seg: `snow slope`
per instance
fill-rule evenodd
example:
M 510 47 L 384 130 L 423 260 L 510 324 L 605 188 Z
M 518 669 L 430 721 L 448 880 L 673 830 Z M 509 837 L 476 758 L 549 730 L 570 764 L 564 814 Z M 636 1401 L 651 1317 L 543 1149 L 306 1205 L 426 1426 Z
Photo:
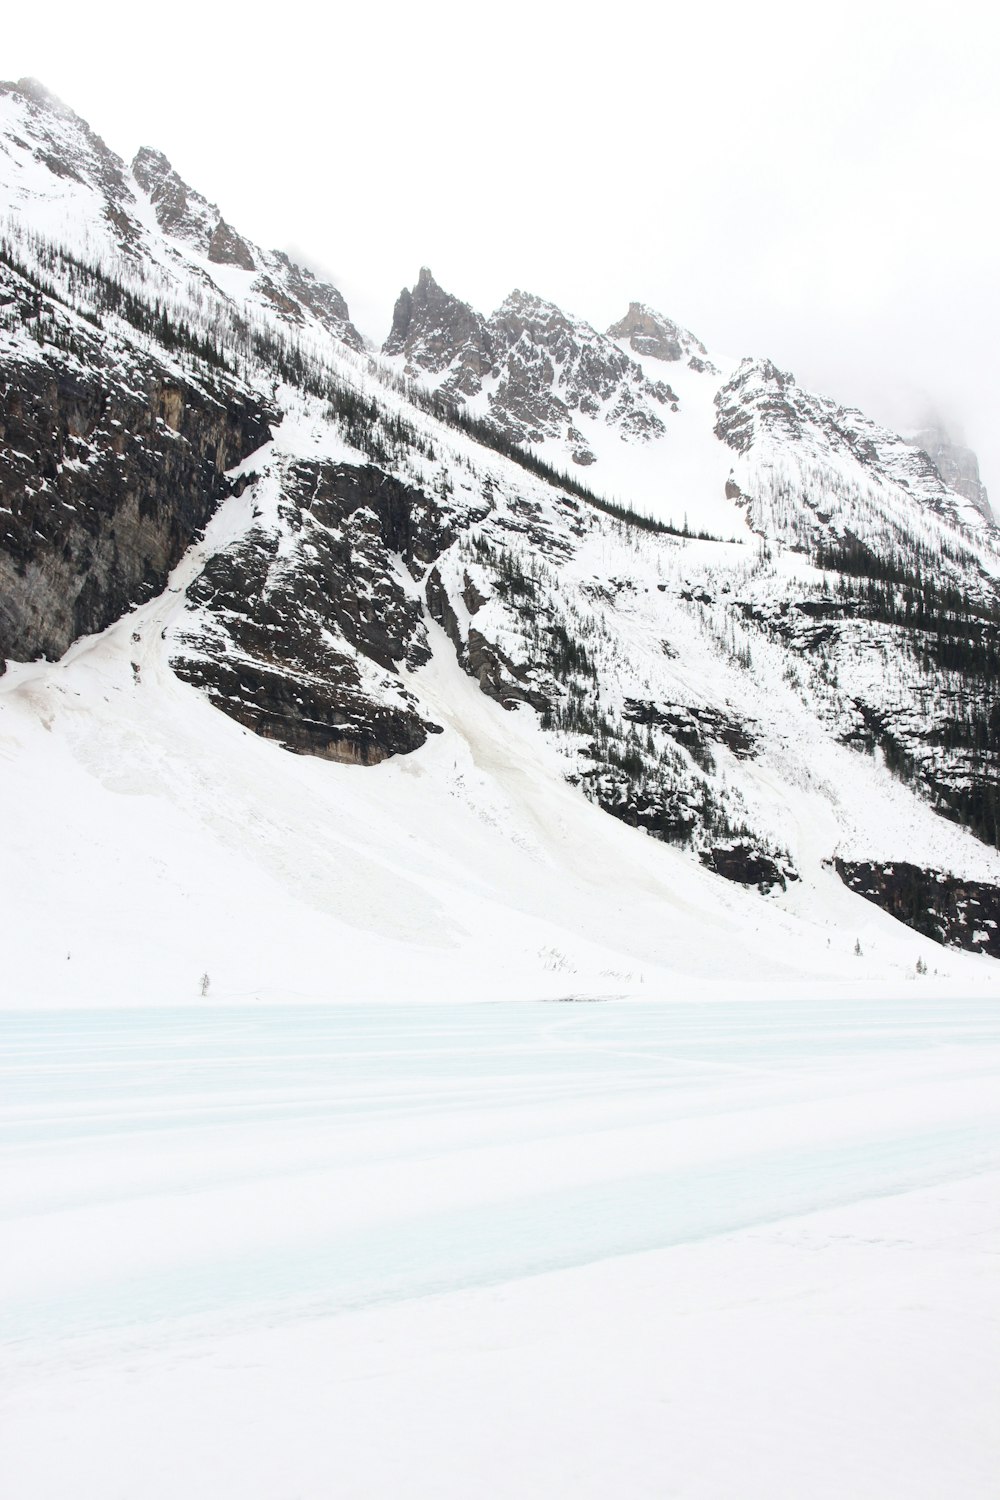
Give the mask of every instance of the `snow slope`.
M 427 665 L 405 676 L 425 712 L 444 727 L 417 752 L 364 769 L 291 755 L 221 715 L 169 669 L 174 624 L 188 613 L 183 590 L 209 557 L 244 533 L 268 479 L 264 454 L 258 485 L 227 502 L 160 596 L 52 664 L 12 665 L 0 683 L 0 730 L 7 769 L 0 788 L 7 843 L 2 908 L 11 915 L 5 938 L 5 1003 L 143 1003 L 196 998 L 205 972 L 216 996 L 508 998 L 573 993 L 691 994 L 751 973 L 757 985 L 860 987 L 958 983 L 965 991 L 997 985 L 992 961 L 941 951 L 847 891 L 821 859 L 864 838 L 874 798 L 883 812 L 878 838 L 979 878 L 998 878 L 999 856 L 955 825 L 937 818 L 868 759 L 830 741 L 789 687 L 776 708 L 772 690 L 733 665 L 722 674 L 696 607 L 671 623 L 679 657 L 635 656 L 643 639 L 660 634 L 660 569 L 688 566 L 696 554 L 667 540 L 651 560 L 613 532 L 598 531 L 564 577 L 564 589 L 626 571 L 640 581 L 619 612 L 616 693 L 657 689 L 629 659 L 661 663 L 662 691 L 681 697 L 704 671 L 714 671 L 716 698 L 775 726 L 767 760 L 753 765 L 740 793 L 749 815 L 786 836 L 805 878 L 772 900 L 720 880 L 679 852 L 607 817 L 565 782 L 566 755 L 529 710 L 511 713 L 481 693 L 436 625 L 429 626 L 434 652 Z M 292 424 L 279 441 L 308 447 L 313 430 Z M 921 956 L 932 972 L 922 981 L 913 976 Z
M 417 752 L 362 769 L 289 754 L 222 715 L 169 669 L 177 635 L 192 615 L 184 591 L 211 558 L 275 516 L 272 470 L 295 455 L 348 453 L 326 426 L 293 405 L 270 446 L 246 464 L 259 476 L 249 489 L 227 501 L 160 595 L 100 635 L 80 640 L 59 663 L 11 664 L 0 684 L 0 731 L 6 764 L 0 795 L 9 857 L 3 868 L 5 1003 L 141 1003 L 194 999 L 207 972 L 213 996 L 336 999 L 422 997 L 514 998 L 570 993 L 696 994 L 752 974 L 755 987 L 831 986 L 838 992 L 958 985 L 964 993 L 997 987 L 993 961 L 940 950 L 849 892 L 824 862 L 834 852 L 898 858 L 901 851 L 969 878 L 1000 882 L 1000 855 L 914 798 L 873 760 L 833 742 L 815 713 L 813 696 L 783 681 L 781 648 L 754 639 L 756 671 L 747 672 L 720 649 L 711 609 L 676 601 L 692 580 L 736 589 L 754 579 L 771 594 L 783 590 L 781 564 L 763 564 L 746 549 L 631 536 L 603 522 L 590 528 L 561 572 L 560 606 L 602 619 L 590 650 L 604 653 L 600 688 L 609 707 L 634 696 L 735 708 L 766 747 L 753 762 L 737 762 L 719 746 L 720 774 L 751 824 L 787 846 L 803 878 L 767 899 L 717 878 L 679 851 L 605 816 L 564 779 L 579 753 L 580 736 L 545 734 L 532 710 L 506 711 L 461 670 L 444 632 L 430 623 L 431 661 L 403 675 L 424 713 L 444 728 Z M 521 624 L 496 595 L 475 622 L 517 655 Z M 610 609 L 600 595 L 610 578 L 630 581 Z M 461 543 L 448 561 L 458 576 L 474 564 Z M 493 476 L 501 486 L 511 466 L 496 458 Z

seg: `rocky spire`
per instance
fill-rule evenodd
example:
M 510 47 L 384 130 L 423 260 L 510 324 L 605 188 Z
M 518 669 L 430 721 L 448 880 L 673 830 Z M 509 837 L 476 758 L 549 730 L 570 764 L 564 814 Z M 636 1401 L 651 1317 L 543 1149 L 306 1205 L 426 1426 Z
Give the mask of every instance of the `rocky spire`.
M 481 389 L 483 378 L 492 368 L 492 347 L 484 319 L 469 305 L 441 288 L 428 267 L 422 267 L 413 290 L 403 288 L 395 305 L 392 327 L 382 351 L 388 357 L 405 356 L 407 375 L 450 373 L 443 385 L 456 396 L 472 397 Z

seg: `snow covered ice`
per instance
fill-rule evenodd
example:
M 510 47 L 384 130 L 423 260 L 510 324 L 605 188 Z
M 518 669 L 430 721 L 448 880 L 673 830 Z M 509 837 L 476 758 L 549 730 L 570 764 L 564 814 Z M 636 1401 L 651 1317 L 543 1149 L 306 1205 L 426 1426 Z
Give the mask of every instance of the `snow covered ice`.
M 407 1005 L 7 1013 L 3 1021 L 4 1372 L 0 1482 L 6 1495 L 187 1497 L 380 1496 L 993 1496 L 999 1471 L 1000 1017 L 993 1001 L 901 1001 Z

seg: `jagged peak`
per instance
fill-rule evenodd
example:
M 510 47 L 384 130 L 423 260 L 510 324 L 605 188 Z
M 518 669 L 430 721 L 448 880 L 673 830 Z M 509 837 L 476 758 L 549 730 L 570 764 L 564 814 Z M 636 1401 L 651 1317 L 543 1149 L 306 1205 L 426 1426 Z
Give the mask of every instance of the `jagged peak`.
M 155 148 L 143 146 L 136 153 L 131 163 L 131 171 L 136 181 L 145 193 L 155 200 L 157 193 L 162 193 L 167 185 L 182 192 L 186 198 L 190 198 L 221 219 L 221 213 L 217 206 L 206 199 L 186 182 L 175 169 L 165 153 Z
M 39 112 L 70 127 L 70 136 L 74 133 L 81 138 L 79 143 L 84 150 L 101 158 L 105 166 L 110 165 L 116 173 L 124 172 L 124 163 L 106 144 L 85 119 L 57 96 L 49 91 L 37 78 L 23 77 L 15 81 L 0 81 L 0 95 L 19 97 Z M 56 138 L 64 141 L 68 139 L 66 132 L 57 130 L 53 133 Z
M 770 358 L 757 356 L 744 356 L 740 361 L 731 379 L 731 384 L 744 384 L 756 377 L 761 383 L 777 385 L 781 389 L 797 385 L 794 375 L 788 371 L 782 371 Z
M 134 179 L 153 205 L 160 228 L 174 237 L 194 245 L 214 263 L 235 265 L 250 271 L 257 270 L 257 260 L 249 243 L 227 223 L 218 207 L 188 185 L 177 172 L 162 151 L 142 146 L 133 159 L 131 168 Z
M 607 329 L 607 336 L 615 340 L 628 340 L 631 350 L 635 353 L 673 363 L 687 357 L 698 368 L 710 368 L 705 362 L 708 354 L 704 344 L 688 330 L 645 303 L 632 301 L 625 316 Z
M 556 337 L 562 343 L 567 336 L 579 343 L 606 343 L 604 337 L 588 322 L 567 313 L 555 303 L 535 293 L 516 287 L 504 300 L 491 317 L 490 326 L 494 329 L 504 329 L 508 335 L 550 338 Z
M 177 175 L 170 161 L 162 151 L 148 146 L 142 146 L 136 153 L 131 164 L 132 173 L 138 177 L 140 173 L 161 176 L 170 174 Z
M 536 293 L 515 287 L 507 296 L 496 311 L 499 315 L 510 309 L 521 311 L 530 310 L 551 316 L 554 315 L 568 322 L 576 321 L 567 316 L 558 305 Z
M 103 200 L 102 217 L 121 246 L 134 243 L 141 229 L 133 214 L 133 193 L 124 162 L 91 127 L 88 122 L 34 78 L 24 77 L 15 82 L 0 82 L 0 95 L 11 100 L 19 109 L 19 128 L 11 132 L 10 143 L 17 159 L 23 162 L 29 155 L 48 175 L 44 185 L 37 179 L 24 199 L 25 188 L 15 186 L 19 171 L 11 157 L 13 177 L 7 180 L 24 205 L 37 193 L 50 200 L 75 194 L 80 186 L 91 188 Z M 69 215 L 73 224 L 79 223 L 82 210 L 79 199 Z
M 18 93 L 36 104 L 65 119 L 78 122 L 89 130 L 89 125 L 61 99 L 50 91 L 35 77 L 25 76 L 15 81 L 0 82 L 0 93 Z
M 443 371 L 470 340 L 478 346 L 483 343 L 484 320 L 470 305 L 440 286 L 429 267 L 422 266 L 413 288 L 402 288 L 395 305 L 391 330 L 381 350 L 388 356 L 419 353 L 418 366 L 437 372 Z M 484 348 L 474 363 L 485 368 L 490 361 Z
M 442 301 L 472 310 L 470 305 L 454 294 L 449 292 L 438 283 L 429 267 L 425 265 L 420 267 L 417 279 L 412 288 L 403 288 L 399 296 L 409 298 L 418 303 L 431 300 Z

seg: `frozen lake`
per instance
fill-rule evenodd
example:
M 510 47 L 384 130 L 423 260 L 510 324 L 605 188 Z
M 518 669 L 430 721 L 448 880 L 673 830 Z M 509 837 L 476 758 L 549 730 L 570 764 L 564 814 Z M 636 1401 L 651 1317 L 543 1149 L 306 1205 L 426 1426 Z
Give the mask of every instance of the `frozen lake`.
M 120 1012 L 4 1017 L 2 1211 L 6 1228 L 4 1335 L 18 1339 L 69 1334 L 188 1317 L 320 1312 L 499 1280 L 693 1240 L 791 1215 L 1000 1168 L 1000 1006 L 969 1004 L 711 1006 L 594 1004 Z
M 869 1213 L 871 1201 L 905 1194 L 909 1243 L 919 1241 L 922 1204 L 959 1191 L 963 1224 L 995 1206 L 1000 1157 L 1000 1004 L 909 1000 L 892 1003 L 713 1004 L 601 1003 L 113 1011 L 3 1015 L 0 1275 L 8 1409 L 23 1435 L 34 1417 L 59 1422 L 78 1405 L 66 1384 L 68 1369 L 104 1373 L 140 1351 L 162 1377 L 192 1340 L 213 1350 L 364 1325 L 365 1316 L 387 1319 L 395 1373 L 413 1357 L 411 1319 L 463 1297 L 467 1330 L 493 1289 L 535 1276 L 557 1305 L 575 1275 L 605 1277 L 609 1308 L 624 1294 L 631 1267 L 705 1266 L 722 1251 L 750 1270 L 773 1264 L 761 1250 L 776 1227 L 819 1212 Z M 243 1474 L 239 1494 L 312 1494 L 310 1488 L 257 1487 Z M 56 1494 L 57 1478 L 30 1487 L 17 1467 L 19 1494 Z M 828 1262 L 824 1297 L 849 1273 Z M 370 1493 L 420 1494 L 388 1478 Z M 257 1352 L 238 1367 L 277 1369 Z M 311 1356 L 322 1362 L 338 1342 L 332 1334 Z M 120 1387 L 89 1418 L 124 1400 Z M 96 1469 L 95 1494 L 109 1481 L 106 1469 Z

